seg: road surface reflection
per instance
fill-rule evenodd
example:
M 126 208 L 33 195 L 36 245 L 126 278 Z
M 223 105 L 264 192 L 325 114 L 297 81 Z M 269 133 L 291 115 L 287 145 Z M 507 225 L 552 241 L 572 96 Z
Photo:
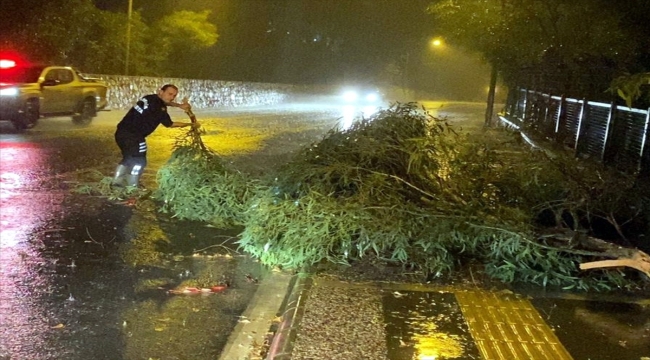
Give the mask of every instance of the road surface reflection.
M 51 288 L 49 272 L 53 271 L 53 263 L 43 257 L 42 250 L 43 244 L 35 240 L 34 234 L 59 213 L 63 194 L 55 191 L 44 192 L 38 191 L 42 183 L 36 173 L 45 166 L 46 158 L 45 151 L 33 143 L 8 141 L 0 143 L 0 336 L 3 340 L 0 344 L 0 357 L 13 353 L 23 354 L 27 358 L 37 358 L 43 354 L 39 349 L 46 348 L 51 325 L 39 295 L 47 293 Z

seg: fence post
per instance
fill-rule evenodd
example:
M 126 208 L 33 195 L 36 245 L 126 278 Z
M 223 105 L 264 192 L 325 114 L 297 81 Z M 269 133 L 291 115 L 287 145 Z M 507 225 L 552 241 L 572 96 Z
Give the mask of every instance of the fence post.
M 523 113 L 521 117 L 521 125 L 525 124 L 525 122 L 529 120 L 530 104 L 531 106 L 530 95 L 530 90 L 526 89 L 524 94 L 524 100 Z
M 515 120 L 517 117 L 519 103 L 520 99 L 520 95 L 519 94 L 521 90 L 520 87 L 516 87 L 516 89 L 513 93 L 513 100 L 511 104 L 511 111 L 510 113 L 512 117 L 510 120 Z
M 540 95 L 538 91 L 533 91 L 532 94 L 532 98 L 530 110 L 530 118 L 531 126 L 536 127 L 540 126 L 539 125 L 540 109 L 539 101 Z
M 650 145 L 648 144 L 650 135 L 650 109 L 649 107 L 646 116 L 642 141 L 640 152 L 639 173 L 639 178 L 650 178 Z
M 610 102 L 610 110 L 608 116 L 605 132 L 604 141 L 601 154 L 601 160 L 606 166 L 615 156 L 619 150 L 617 144 L 617 140 L 621 138 L 620 135 L 620 129 L 618 129 L 617 112 L 617 106 L 615 101 Z
M 506 104 L 505 109 L 505 118 L 509 118 L 514 116 L 514 111 L 516 108 L 516 90 L 513 91 L 512 89 L 508 91 L 508 95 Z
M 566 95 L 563 94 L 561 97 L 557 116 L 555 122 L 555 132 L 554 137 L 556 142 L 562 144 L 564 143 L 564 139 L 566 131 Z
M 523 109 L 525 109 L 526 99 L 526 92 L 527 90 L 520 88 L 518 92 L 517 102 L 516 117 L 514 118 L 518 123 L 523 116 L 524 118 L 525 112 Z
M 541 93 L 541 96 L 543 108 L 541 109 L 540 120 L 546 128 L 544 133 L 548 133 L 548 123 L 549 111 L 551 98 L 550 91 L 548 94 L 544 93 Z
M 550 90 L 548 94 L 543 95 L 544 99 L 544 111 L 542 125 L 543 133 L 546 138 L 551 138 L 554 134 L 553 124 L 551 120 L 552 120 L 552 111 L 551 113 L 553 99 Z
M 587 116 L 588 106 L 587 108 L 588 102 L 586 99 L 583 99 L 583 103 L 581 108 L 576 131 L 576 136 L 574 149 L 575 153 L 575 156 L 579 156 L 582 149 L 584 145 L 583 144 L 584 135 L 586 134 L 587 122 L 584 120 Z

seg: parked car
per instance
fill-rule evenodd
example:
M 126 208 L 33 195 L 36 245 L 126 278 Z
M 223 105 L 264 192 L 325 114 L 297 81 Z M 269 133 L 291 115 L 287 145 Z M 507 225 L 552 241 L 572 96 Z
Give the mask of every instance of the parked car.
M 103 81 L 84 76 L 76 69 L 66 66 L 49 66 L 16 61 L 9 59 L 0 59 L 0 120 L 11 121 L 17 130 L 23 130 L 35 126 L 41 117 L 71 115 L 74 123 L 84 125 L 89 124 L 98 111 L 104 109 L 107 104 L 107 86 Z

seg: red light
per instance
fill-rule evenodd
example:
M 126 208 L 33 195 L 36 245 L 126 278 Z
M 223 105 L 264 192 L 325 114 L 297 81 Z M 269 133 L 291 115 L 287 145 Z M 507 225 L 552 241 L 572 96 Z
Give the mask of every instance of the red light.
M 12 60 L 2 59 L 0 59 L 0 68 L 4 69 L 8 68 L 12 68 L 16 66 L 16 62 Z

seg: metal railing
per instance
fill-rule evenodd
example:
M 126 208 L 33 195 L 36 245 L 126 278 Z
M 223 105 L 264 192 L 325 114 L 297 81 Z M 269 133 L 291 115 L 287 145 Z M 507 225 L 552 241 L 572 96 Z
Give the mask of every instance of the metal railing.
M 649 141 L 650 109 L 644 110 L 612 104 L 567 98 L 526 89 L 514 89 L 509 92 L 505 107 L 501 116 L 508 121 L 573 150 L 576 156 L 591 158 L 624 171 L 635 172 L 645 175 L 650 174 L 650 146 Z

